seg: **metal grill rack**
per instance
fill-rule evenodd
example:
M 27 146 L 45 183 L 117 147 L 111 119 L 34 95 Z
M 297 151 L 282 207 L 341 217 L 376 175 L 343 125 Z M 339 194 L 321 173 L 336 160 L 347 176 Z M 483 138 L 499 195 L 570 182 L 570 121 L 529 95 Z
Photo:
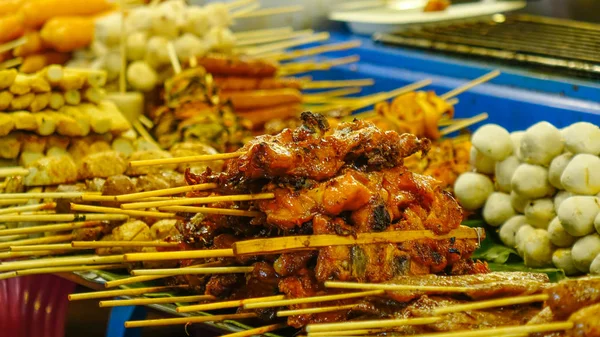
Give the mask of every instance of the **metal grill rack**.
M 600 79 L 600 25 L 527 15 L 518 15 L 506 16 L 498 14 L 491 17 L 442 23 L 409 28 L 394 34 L 375 34 L 373 39 L 385 43 L 468 55 L 539 67 L 550 68 L 580 77 Z

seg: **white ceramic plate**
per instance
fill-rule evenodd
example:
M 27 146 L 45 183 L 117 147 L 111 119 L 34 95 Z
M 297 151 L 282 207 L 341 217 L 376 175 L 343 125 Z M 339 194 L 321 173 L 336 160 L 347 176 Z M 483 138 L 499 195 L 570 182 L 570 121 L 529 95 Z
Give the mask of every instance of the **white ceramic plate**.
M 489 15 L 521 9 L 526 6 L 526 1 L 486 1 L 473 3 L 459 4 L 452 5 L 443 11 L 435 12 L 422 12 L 427 1 L 423 0 L 403 0 L 401 1 L 394 1 L 382 6 L 377 4 L 349 10 L 342 7 L 330 13 L 329 18 L 335 21 L 339 21 L 347 23 L 352 31 L 359 34 L 372 34 L 376 32 L 385 33 L 389 33 L 397 31 L 407 25 L 416 24 L 421 24 L 463 19 Z M 370 1 L 364 1 L 367 3 L 375 3 Z

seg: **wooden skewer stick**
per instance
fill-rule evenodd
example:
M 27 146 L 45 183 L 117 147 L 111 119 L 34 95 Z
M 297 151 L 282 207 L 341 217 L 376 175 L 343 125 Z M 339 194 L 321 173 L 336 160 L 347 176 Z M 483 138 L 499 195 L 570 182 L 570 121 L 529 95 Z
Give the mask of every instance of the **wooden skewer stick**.
M 0 214 L 8 214 L 26 212 L 31 211 L 46 210 L 50 210 L 55 209 L 57 203 L 51 202 L 50 203 L 38 204 L 12 207 L 0 209 Z
M 268 43 L 291 39 L 299 37 L 306 35 L 314 34 L 314 30 L 308 29 L 304 30 L 297 31 L 281 34 L 265 36 L 252 37 L 237 41 L 236 46 L 240 47 L 244 46 L 255 45 L 264 43 Z
M 154 126 L 154 124 L 147 116 L 143 115 L 139 115 L 138 118 L 139 122 L 146 128 L 148 129 L 152 129 Z
M 17 276 L 16 272 L 8 272 L 6 273 L 0 273 L 0 280 L 2 280 L 17 277 Z
M 215 303 L 211 303 L 195 305 L 182 306 L 177 308 L 176 311 L 180 313 L 185 313 L 199 311 L 205 311 L 239 307 L 249 303 L 256 303 L 268 301 L 273 301 L 286 299 L 284 295 L 275 295 L 264 297 L 254 298 L 238 300 L 224 301 Z
M 102 264 L 123 263 L 123 255 L 109 255 L 107 256 L 86 256 L 46 258 L 42 259 L 8 262 L 0 263 L 0 272 L 9 271 L 14 271 L 24 269 L 39 268 L 53 266 L 85 265 L 94 264 Z
M 344 334 L 349 336 L 353 336 L 370 335 L 385 332 L 394 331 L 391 329 L 359 329 L 355 330 L 347 330 L 343 331 Z M 308 334 L 309 337 L 339 336 L 341 332 L 337 331 L 327 331 L 325 332 L 313 332 Z
M 38 268 L 19 270 L 15 272 L 17 276 L 35 275 L 44 274 L 52 274 L 66 272 L 84 271 L 89 270 L 93 270 L 116 269 L 125 268 L 125 266 L 118 264 L 107 264 L 103 265 L 79 266 L 52 267 Z
M 131 210 L 127 210 L 119 208 L 96 206 L 75 204 L 71 203 L 70 207 L 72 211 L 83 211 L 88 212 L 107 213 L 122 214 L 139 217 L 143 217 L 168 218 L 175 218 L 177 217 L 175 213 L 171 213 L 150 211 Z
M 30 171 L 31 170 L 21 167 L 7 167 L 5 168 L 1 168 L 0 171 L 0 177 L 23 176 L 25 176 L 29 175 Z
M 139 120 L 135 120 L 131 122 L 131 124 L 139 135 L 147 142 L 153 145 L 156 149 L 160 149 L 160 146 L 148 132 L 146 129 Z
M 341 332 L 345 330 L 366 329 L 373 328 L 396 327 L 400 326 L 423 325 L 435 323 L 443 319 L 440 317 L 429 317 L 425 318 L 394 319 L 384 320 L 375 320 L 351 322 L 335 323 L 310 324 L 306 326 L 306 331 L 310 333 L 314 332 L 335 331 Z
M 452 238 L 465 239 L 477 239 L 486 237 L 481 229 L 464 227 L 460 227 L 444 235 L 437 235 L 428 230 L 394 231 L 390 232 L 368 233 L 361 233 L 354 236 L 343 236 L 326 234 L 320 235 L 307 235 L 247 240 L 234 243 L 233 248 L 235 255 L 249 255 L 272 254 L 294 250 L 307 250 L 330 246 L 384 243 L 397 243 L 427 238 L 439 240 L 443 240 Z
M 167 290 L 182 289 L 186 289 L 190 286 L 186 285 L 176 285 L 174 286 L 168 286 L 146 287 L 140 288 L 122 289 L 116 290 L 98 291 L 76 294 L 72 294 L 68 295 L 69 301 L 94 299 L 114 297 L 121 296 L 128 296 L 143 295 L 148 293 L 159 292 Z
M 276 61 L 283 61 L 303 57 L 311 56 L 328 52 L 345 50 L 359 47 L 361 45 L 361 41 L 350 41 L 341 43 L 327 44 L 315 47 L 283 53 L 275 54 L 265 55 L 266 59 L 267 57 Z
M 265 8 L 260 10 L 256 10 L 248 13 L 241 13 L 239 14 L 235 13 L 231 16 L 236 19 L 243 18 L 247 18 L 267 16 L 283 14 L 299 12 L 303 10 L 304 6 L 299 5 L 297 6 L 280 7 L 270 8 Z
M 357 304 L 350 304 L 348 305 L 343 305 L 324 307 L 308 308 L 304 309 L 288 310 L 278 311 L 277 314 L 278 317 L 285 317 L 289 316 L 309 314 L 320 313 L 339 311 L 349 310 L 355 307 Z
M 23 57 L 18 57 L 16 58 L 10 59 L 6 61 L 0 63 L 0 70 L 3 69 L 11 68 L 19 65 L 22 64 L 23 60 Z
M 41 244 L 51 243 L 64 242 L 72 240 L 75 236 L 71 234 L 66 235 L 62 235 L 50 236 L 39 238 L 26 239 L 14 241 L 4 242 L 0 243 L 0 249 L 8 248 L 14 246 Z
M 217 274 L 249 273 L 253 271 L 255 267 L 208 267 L 206 268 L 177 268 L 155 269 L 142 269 L 132 270 L 131 274 L 135 276 L 164 275 L 194 275 Z
M 444 94 L 439 97 L 442 99 L 447 100 L 455 96 L 476 86 L 486 82 L 500 75 L 501 73 L 498 69 L 488 73 L 480 77 L 468 82 L 467 83 Z
M 445 129 L 441 130 L 440 135 L 445 136 L 480 122 L 488 118 L 488 114 L 487 113 L 483 113 L 470 118 L 469 118 L 453 124 Z
M 23 252 L 44 251 L 65 251 L 82 250 L 79 248 L 75 248 L 71 246 L 71 243 L 59 243 L 57 244 L 45 244 L 31 245 L 15 246 L 11 246 L 10 249 L 13 252 Z
M 249 31 L 233 32 L 233 34 L 239 42 L 239 40 L 251 39 L 259 37 L 276 35 L 283 34 L 287 34 L 293 32 L 293 28 L 289 26 L 285 27 L 253 30 Z
M 25 199 L 9 199 L 1 200 L 1 197 L 0 200 L 0 206 L 11 205 L 21 204 L 25 204 L 29 202 L 29 200 Z
M 283 323 L 279 323 L 252 329 L 235 333 L 227 334 L 220 336 L 223 337 L 247 337 L 252 336 L 261 335 L 265 333 L 281 329 L 288 327 L 288 325 Z
M 327 98 L 340 97 L 358 93 L 362 92 L 362 88 L 358 87 L 353 87 L 349 88 L 335 89 L 333 90 L 320 92 L 312 94 L 303 94 L 303 101 L 306 103 L 310 103 L 311 100 L 316 98 L 320 99 Z
M 228 153 L 209 155 L 203 155 L 169 158 L 132 161 L 129 163 L 130 167 L 138 167 L 147 166 L 164 165 L 186 163 L 191 163 L 207 161 L 223 160 L 227 159 L 236 158 L 246 153 L 244 152 L 235 152 L 233 153 Z
M 167 46 L 167 50 L 171 64 L 175 73 L 175 74 L 179 74 L 182 70 L 181 65 L 177 56 L 175 48 L 172 42 L 168 42 Z
M 326 281 L 324 285 L 329 288 L 350 289 L 375 289 L 393 291 L 400 291 L 404 290 L 411 291 L 411 290 L 418 291 L 449 293 L 465 293 L 471 288 L 467 287 L 436 286 L 409 285 L 407 284 L 384 284 L 366 283 L 348 282 Z
M 356 105 L 352 106 L 352 111 L 355 111 L 377 103 L 406 93 L 414 91 L 429 85 L 433 82 L 429 79 L 425 79 L 388 92 L 381 93 L 372 95 L 362 99 Z
M 546 294 L 536 294 L 538 295 L 523 296 L 508 298 L 495 299 L 470 303 L 447 306 L 434 309 L 432 313 L 435 316 L 451 313 L 485 309 L 512 305 L 546 301 L 550 296 Z
M 336 88 L 351 87 L 355 87 L 372 86 L 375 82 L 371 79 L 358 79 L 356 80 L 339 80 L 317 81 L 307 82 L 302 84 L 302 89 L 319 89 Z
M 193 259 L 221 257 L 234 257 L 233 249 L 211 249 L 209 250 L 194 250 L 182 251 L 168 252 L 146 253 L 130 253 L 124 255 L 124 260 L 129 262 L 140 261 L 153 261 L 170 260 Z
M 4 252 L 0 253 L 0 260 L 3 259 L 11 259 L 19 257 L 43 256 L 60 254 L 62 252 L 58 251 L 51 250 L 27 251 L 14 251 L 10 250 L 12 251 Z
M 52 232 L 66 231 L 81 228 L 101 226 L 103 222 L 97 221 L 88 221 L 86 222 L 79 222 L 58 224 L 39 226 L 25 227 L 6 229 L 0 230 L 0 236 L 22 234 L 30 234 Z
M 573 322 L 551 322 L 553 323 L 533 324 L 529 325 L 509 326 L 475 330 L 467 330 L 451 332 L 447 332 L 426 334 L 414 335 L 416 337 L 478 337 L 501 336 L 520 334 L 526 333 L 527 334 L 542 332 L 556 331 L 569 330 L 573 328 L 574 324 Z
M 115 287 L 134 283 L 150 281 L 165 278 L 170 276 L 160 276 L 137 276 L 124 278 L 116 280 L 108 281 L 104 284 L 106 288 L 111 288 Z M 217 261 L 216 262 L 212 262 L 204 264 L 192 265 L 189 268 L 211 267 L 217 266 L 221 266 L 223 262 Z
M 180 245 L 176 242 L 152 241 L 73 241 L 70 246 L 77 248 L 99 248 L 122 247 L 177 247 Z
M 265 301 L 258 303 L 250 303 L 244 305 L 244 309 L 253 309 L 275 307 L 286 306 L 298 304 L 314 303 L 331 301 L 348 299 L 357 298 L 380 295 L 385 292 L 382 290 L 374 290 L 372 291 L 357 292 L 349 293 L 317 296 L 300 298 L 288 299 L 273 301 Z
M 8 193 L 0 194 L 0 199 L 63 199 L 68 198 L 68 199 L 81 197 L 84 195 L 100 195 L 100 193 L 92 192 L 34 192 L 30 193 Z
M 23 36 L 21 37 L 16 39 L 2 44 L 0 46 L 0 53 L 4 53 L 5 52 L 16 48 L 27 43 L 28 38 L 26 37 L 28 36 Z M 4 13 L 7 14 L 9 13 Z
M 211 295 L 195 295 L 193 296 L 176 296 L 160 298 L 138 298 L 134 299 L 114 300 L 99 301 L 99 307 L 115 307 L 120 306 L 139 305 L 143 305 L 165 303 L 181 303 L 211 300 L 217 299 Z
M 235 19 L 237 16 L 252 12 L 259 9 L 262 6 L 258 3 L 255 3 L 248 6 L 242 8 L 236 11 L 231 13 L 231 18 Z
M 230 320 L 236 320 L 241 319 L 252 318 L 256 317 L 256 313 L 243 313 L 239 314 L 232 314 L 208 316 L 199 316 L 187 317 L 175 318 L 159 319 L 147 320 L 129 321 L 125 322 L 125 328 L 131 328 L 146 327 L 155 326 L 178 325 L 183 324 L 200 323 L 217 321 Z
M 216 188 L 219 186 L 214 183 L 204 183 L 206 184 L 201 184 L 186 186 L 163 189 L 158 190 L 125 194 L 114 196 L 114 201 L 128 201 L 151 197 L 164 196 L 172 195 L 190 192 L 207 190 Z
M 228 215 L 235 216 L 255 217 L 261 215 L 263 212 L 253 211 L 249 211 L 233 209 L 213 208 L 205 207 L 183 206 L 168 206 L 166 207 L 159 207 L 160 210 L 175 212 L 199 213 L 208 214 Z
M 119 221 L 128 219 L 128 216 L 123 214 L 43 214 L 41 215 L 4 215 L 0 216 L 0 222 L 64 222 L 75 221 L 73 222 L 102 220 L 111 221 Z
M 325 40 L 329 39 L 330 34 L 326 32 L 322 32 L 314 35 L 303 38 L 296 39 L 291 41 L 286 41 L 263 45 L 261 46 L 243 49 L 244 53 L 251 56 L 255 56 L 266 53 L 285 49 L 302 45 Z
M 187 205 L 204 204 L 217 202 L 238 201 L 263 200 L 268 199 L 274 199 L 274 193 L 262 193 L 258 194 L 235 195 L 221 196 L 215 196 L 191 198 L 187 198 L 161 201 L 139 202 L 120 205 L 122 209 L 132 209 L 147 208 L 169 206 L 178 206 Z
M 257 2 L 257 0 L 238 0 L 226 3 L 225 4 L 229 10 L 233 10 L 233 9 L 241 7 L 246 5 L 250 5 Z

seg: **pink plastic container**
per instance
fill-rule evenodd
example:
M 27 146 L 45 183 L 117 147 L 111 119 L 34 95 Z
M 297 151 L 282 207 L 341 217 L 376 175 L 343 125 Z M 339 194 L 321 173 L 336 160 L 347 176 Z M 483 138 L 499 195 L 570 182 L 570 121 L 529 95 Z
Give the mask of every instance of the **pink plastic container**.
M 53 275 L 34 275 L 15 278 L 0 280 L 0 336 L 21 337 L 64 337 L 65 324 L 68 306 L 68 295 L 74 291 L 75 283 Z

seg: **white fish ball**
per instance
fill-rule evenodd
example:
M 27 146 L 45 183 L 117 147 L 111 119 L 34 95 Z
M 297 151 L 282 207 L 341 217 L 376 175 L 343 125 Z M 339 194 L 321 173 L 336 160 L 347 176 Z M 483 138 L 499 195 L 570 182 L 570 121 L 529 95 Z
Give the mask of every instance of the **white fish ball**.
M 510 196 L 511 200 L 511 204 L 513 208 L 514 209 L 519 213 L 523 214 L 526 206 L 529 202 L 530 199 L 521 195 L 520 195 L 514 191 L 511 191 Z
M 554 189 L 550 184 L 548 180 L 548 170 L 542 166 L 527 164 L 521 164 L 514 172 L 511 182 L 511 186 L 514 191 L 523 196 L 534 199 L 552 195 L 554 193 Z
M 562 133 L 565 141 L 565 145 L 568 150 L 576 154 L 585 153 L 595 155 L 600 155 L 600 128 L 596 125 L 586 122 L 578 122 L 564 129 Z
M 161 36 L 166 38 L 170 40 L 179 37 L 179 30 L 178 17 L 177 13 L 171 10 L 167 7 L 161 7 L 153 10 L 151 33 L 156 36 Z
M 459 202 L 465 209 L 473 211 L 482 207 L 490 194 L 492 194 L 494 190 L 492 181 L 486 176 L 478 173 L 466 172 L 459 176 L 454 185 L 454 192 Z
M 519 228 L 515 237 L 515 247 L 520 256 L 523 257 L 525 248 L 525 244 L 526 240 L 535 230 L 535 228 L 530 225 L 525 223 Z
M 592 262 L 600 252 L 600 235 L 596 233 L 594 234 L 583 237 L 576 241 L 571 250 L 572 254 L 573 261 L 577 269 L 584 273 L 588 273 Z
M 521 140 L 525 132 L 523 131 L 515 131 L 510 134 L 511 140 L 513 144 L 513 155 L 514 155 L 521 160 L 520 148 Z
M 509 132 L 501 126 L 494 124 L 488 124 L 479 128 L 472 136 L 472 145 L 481 153 L 487 157 L 491 158 L 496 161 L 502 161 L 513 153 L 512 142 Z
M 128 66 L 127 73 L 127 80 L 130 85 L 136 90 L 144 92 L 152 90 L 156 85 L 158 81 L 158 76 L 153 68 L 149 66 L 146 62 L 142 61 L 134 61 Z
M 493 174 L 495 169 L 495 161 L 491 158 L 487 157 L 480 152 L 473 146 L 470 151 L 470 159 L 469 161 L 470 165 L 476 169 L 476 171 L 485 174 Z
M 600 192 L 600 158 L 596 156 L 588 154 L 579 154 L 572 158 L 572 159 L 565 168 L 561 177 L 561 183 L 567 191 L 574 193 L 586 195 L 594 195 Z
M 551 124 L 547 122 L 539 122 L 527 129 L 521 140 L 520 149 L 522 160 L 530 164 L 548 166 L 553 158 L 562 153 L 564 146 L 562 136 L 559 130 Z
M 482 214 L 485 221 L 490 225 L 495 227 L 499 226 L 512 217 L 516 214 L 514 210 L 511 205 L 510 198 L 508 194 L 500 192 L 495 192 L 490 195 L 485 203 Z
M 503 192 L 510 193 L 512 189 L 511 184 L 512 177 L 517 168 L 520 164 L 519 159 L 514 155 L 508 157 L 502 161 L 496 162 L 495 167 L 496 185 L 499 190 Z
M 516 215 L 507 220 L 499 229 L 499 236 L 501 240 L 506 246 L 511 247 L 516 247 L 516 236 L 518 231 L 522 226 L 526 224 L 526 218 L 522 215 Z
M 204 8 L 208 13 L 210 25 L 214 27 L 229 27 L 233 21 L 228 8 L 226 4 L 217 2 L 208 4 Z
M 185 14 L 186 16 L 186 21 L 182 29 L 184 31 L 188 33 L 194 34 L 199 37 L 202 37 L 209 31 L 210 27 L 209 15 L 208 11 L 203 8 L 199 6 L 189 6 L 189 7 Z
M 558 189 L 565 190 L 561 182 L 561 177 L 565 169 L 573 157 L 573 154 L 568 152 L 560 155 L 554 158 L 551 163 L 549 169 L 549 180 L 552 185 Z
M 594 225 L 594 221 L 600 210 L 598 198 L 589 196 L 574 196 L 563 201 L 558 210 L 557 213 L 561 223 L 568 233 L 574 236 L 582 236 L 590 234 L 595 231 Z
M 169 41 L 165 37 L 159 36 L 153 36 L 148 39 L 146 56 L 145 57 L 145 61 L 152 67 L 156 69 L 163 65 L 168 64 L 170 60 L 168 53 L 168 48 L 167 46 Z
M 594 226 L 597 232 L 600 233 L 600 214 L 599 212 L 594 221 Z
M 567 248 L 560 248 L 554 252 L 552 257 L 552 261 L 555 267 L 564 270 L 566 275 L 576 275 L 581 273 L 575 266 L 572 257 L 571 249 Z
M 152 21 L 153 17 L 154 9 L 147 6 L 139 6 L 131 9 L 126 17 L 125 22 L 126 29 L 127 33 L 132 33 L 138 31 L 143 31 L 148 30 L 152 28 Z
M 566 231 L 562 225 L 559 218 L 555 217 L 550 223 L 548 227 L 548 231 L 551 242 L 556 246 L 561 247 L 569 247 L 575 242 L 576 238 L 568 233 Z
M 230 30 L 226 28 L 216 27 L 212 27 L 206 35 L 205 39 L 209 49 L 213 50 L 224 51 L 229 51 L 234 47 L 236 42 L 236 38 Z
M 563 201 L 573 196 L 574 196 L 574 194 L 570 192 L 566 191 L 558 191 L 558 192 L 554 197 L 554 207 L 556 211 L 558 210 Z
M 590 274 L 595 275 L 600 275 L 600 254 L 598 254 L 594 259 L 591 264 L 590 267 Z
M 208 48 L 205 42 L 196 36 L 190 33 L 186 33 L 181 36 L 175 40 L 174 45 L 175 50 L 178 57 L 180 61 L 184 62 L 189 61 L 190 57 L 197 56 L 203 56 L 207 52 Z
M 126 55 L 129 61 L 134 61 L 141 60 L 145 57 L 146 53 L 146 46 L 148 42 L 148 37 L 146 32 L 142 31 L 137 31 L 139 32 L 134 32 L 127 36 L 126 45 L 127 51 Z
M 527 220 L 527 223 L 537 228 L 547 229 L 550 222 L 556 215 L 554 208 L 554 204 L 552 199 L 548 198 L 541 199 L 532 200 L 526 205 L 525 210 L 525 216 Z
M 544 267 L 552 265 L 552 255 L 555 249 L 549 239 L 547 231 L 540 229 L 536 229 L 525 239 L 524 246 L 524 256 L 523 256 L 525 265 L 531 267 Z

